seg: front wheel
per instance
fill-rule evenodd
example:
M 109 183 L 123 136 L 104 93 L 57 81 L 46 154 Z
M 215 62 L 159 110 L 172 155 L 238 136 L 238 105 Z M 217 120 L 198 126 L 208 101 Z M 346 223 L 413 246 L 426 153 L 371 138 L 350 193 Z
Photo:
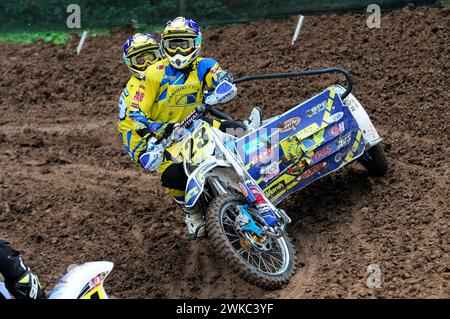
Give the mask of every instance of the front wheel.
M 269 237 L 260 238 L 255 235 L 244 234 L 235 228 L 235 221 L 240 212 L 237 207 L 246 203 L 242 196 L 238 195 L 223 195 L 214 199 L 209 206 L 207 216 L 207 226 L 210 242 L 215 252 L 224 260 L 240 275 L 247 281 L 265 289 L 277 289 L 287 284 L 295 271 L 295 252 L 287 234 L 278 239 L 268 238 Z M 254 223 L 258 224 L 256 218 Z
M 368 150 L 364 152 L 360 159 L 361 164 L 368 170 L 370 176 L 374 176 L 379 177 L 383 176 L 387 173 L 388 169 L 388 165 L 385 153 L 383 149 L 379 143 Z

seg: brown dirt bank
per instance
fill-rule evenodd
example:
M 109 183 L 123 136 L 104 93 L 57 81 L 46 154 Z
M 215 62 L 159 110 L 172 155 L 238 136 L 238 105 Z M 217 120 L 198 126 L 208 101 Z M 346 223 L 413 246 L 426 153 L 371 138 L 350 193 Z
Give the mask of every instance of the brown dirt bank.
M 391 169 L 386 177 L 372 180 L 358 163 L 319 181 L 284 202 L 283 206 L 294 220 L 289 229 L 299 255 L 298 272 L 287 287 L 275 292 L 265 292 L 242 281 L 199 242 L 187 242 L 182 215 L 160 185 L 157 177 L 143 172 L 132 164 L 122 149 L 115 127 L 118 94 L 130 75 L 121 61 L 121 46 L 131 31 L 115 31 L 108 37 L 88 38 L 80 57 L 74 53 L 77 41 L 62 47 L 41 43 L 30 45 L 1 44 L 0 57 L 0 164 L 0 236 L 6 236 L 20 249 L 46 286 L 52 287 L 68 265 L 93 260 L 111 260 L 116 265 L 106 287 L 111 295 L 124 298 L 157 298 L 262 297 L 301 298 L 330 297 L 449 298 L 449 198 L 450 24 L 450 11 L 446 9 L 406 9 L 383 15 L 381 29 L 367 29 L 365 14 L 307 16 L 298 42 L 292 47 L 290 43 L 297 18 L 256 22 L 206 31 L 203 55 L 214 57 L 237 77 L 243 75 L 334 66 L 343 66 L 354 74 L 355 95 L 361 100 L 385 140 L 385 146 Z M 246 117 L 253 105 L 262 105 L 266 116 L 279 114 L 318 92 L 339 77 L 329 77 L 267 81 L 242 84 L 239 97 L 223 108 L 238 119 Z M 367 266 L 378 263 L 382 272 L 382 287 L 374 290 L 366 286 Z

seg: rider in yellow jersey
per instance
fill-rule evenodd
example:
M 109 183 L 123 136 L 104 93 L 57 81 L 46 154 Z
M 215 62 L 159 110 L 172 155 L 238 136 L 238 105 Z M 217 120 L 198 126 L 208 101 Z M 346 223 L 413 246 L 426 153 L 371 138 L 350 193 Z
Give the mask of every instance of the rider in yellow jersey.
M 136 109 L 137 105 L 134 101 L 139 101 L 144 87 L 143 84 L 144 72 L 148 66 L 163 59 L 163 55 L 159 44 L 153 36 L 149 34 L 145 34 L 137 33 L 126 41 L 123 47 L 123 57 L 124 61 L 132 75 L 126 86 L 122 91 L 119 100 L 119 120 L 118 129 L 126 151 L 133 160 L 138 161 L 138 156 L 146 147 L 146 141 L 136 133 L 136 125 L 139 124 L 134 118 L 130 117 L 130 111 Z
M 205 90 L 215 90 L 213 94 L 206 99 L 206 103 L 212 104 L 228 102 L 237 94 L 237 89 L 232 83 L 232 77 L 220 67 L 216 61 L 210 58 L 199 57 L 202 35 L 196 22 L 190 19 L 179 17 L 168 22 L 161 34 L 161 41 L 165 59 L 149 66 L 146 70 L 140 87 L 139 94 L 135 94 L 125 115 L 135 122 L 135 130 L 144 142 L 131 151 L 133 159 L 138 162 L 146 169 L 152 171 L 157 170 L 161 176 L 162 184 L 174 197 L 179 204 L 183 204 L 187 177 L 181 163 L 174 162 L 169 148 L 166 150 L 155 141 L 170 134 L 176 125 L 185 119 L 195 108 L 203 103 Z M 190 237 L 194 234 L 204 220 L 197 208 L 188 210 L 184 208 Z M 261 112 L 259 108 L 255 108 L 246 127 L 256 127 L 260 125 L 261 119 Z M 222 129 L 233 127 L 232 123 L 225 121 L 214 121 L 213 125 Z M 197 235 L 201 237 L 204 233 L 204 226 Z M 222 88 L 219 93 L 218 86 Z

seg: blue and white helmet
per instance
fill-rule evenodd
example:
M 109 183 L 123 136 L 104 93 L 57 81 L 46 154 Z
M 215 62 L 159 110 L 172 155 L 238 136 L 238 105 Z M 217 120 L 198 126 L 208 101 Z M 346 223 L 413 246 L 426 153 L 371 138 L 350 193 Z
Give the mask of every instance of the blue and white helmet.
M 148 66 L 162 59 L 163 57 L 160 47 L 160 45 L 152 35 L 148 34 L 137 33 L 130 38 L 124 43 L 123 50 L 123 58 L 125 63 L 129 69 L 132 74 L 139 78 L 143 76 L 144 72 Z
M 202 35 L 199 27 L 197 23 L 191 19 L 180 17 L 175 18 L 175 19 L 168 21 L 161 34 L 162 47 L 165 55 L 171 65 L 177 69 L 183 69 L 192 63 L 199 55 L 201 47 Z

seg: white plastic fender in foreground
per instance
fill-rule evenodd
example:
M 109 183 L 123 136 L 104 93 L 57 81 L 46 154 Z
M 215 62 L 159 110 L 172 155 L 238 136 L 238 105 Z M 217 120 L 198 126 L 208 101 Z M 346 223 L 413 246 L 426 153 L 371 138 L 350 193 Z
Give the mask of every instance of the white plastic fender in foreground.
M 383 139 L 379 135 L 376 129 L 372 123 L 367 113 L 361 104 L 351 92 L 343 101 L 344 105 L 346 105 L 350 111 L 357 122 L 366 143 L 366 150 L 380 143 Z M 333 85 L 327 89 L 332 90 L 341 95 L 345 92 L 345 88 L 339 85 Z
M 105 299 L 108 298 L 103 286 L 104 281 L 111 271 L 114 263 L 106 261 L 99 261 L 97 262 L 88 262 L 76 267 L 63 276 L 49 295 L 49 299 L 79 299 L 87 295 L 93 290 L 97 290 L 101 297 Z

